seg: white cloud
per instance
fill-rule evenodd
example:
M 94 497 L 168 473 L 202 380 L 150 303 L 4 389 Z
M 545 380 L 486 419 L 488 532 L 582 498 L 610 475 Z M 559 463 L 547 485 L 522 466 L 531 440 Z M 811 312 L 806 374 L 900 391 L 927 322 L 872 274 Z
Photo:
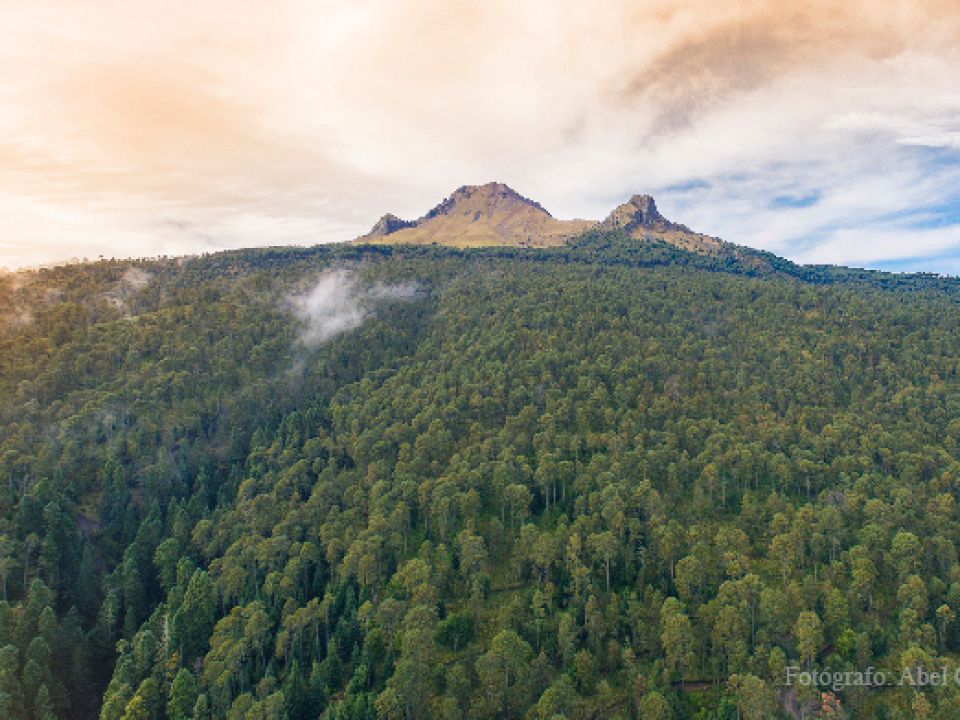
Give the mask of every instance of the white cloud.
M 416 217 L 460 184 L 499 179 L 563 217 L 599 217 L 634 192 L 655 191 L 666 215 L 706 232 L 799 258 L 829 256 L 839 262 L 870 263 L 882 254 L 861 230 L 882 231 L 885 217 L 905 209 L 943 206 L 960 198 L 960 91 L 952 77 L 960 63 L 960 14 L 933 0 L 790 4 L 771 0 L 601 0 L 595 3 L 495 0 L 475 5 L 428 0 L 350 2 L 283 0 L 263 6 L 220 0 L 195 5 L 109 0 L 96 3 L 41 0 L 0 9 L 0 209 L 5 221 L 0 243 L 0 265 L 21 265 L 75 256 L 164 254 L 256 245 L 344 240 L 363 232 L 385 211 Z M 812 206 L 795 207 L 775 201 L 784 196 L 818 198 Z M 683 193 L 667 189 L 694 179 L 710 186 Z M 930 148 L 957 154 L 929 160 Z M 934 247 L 920 232 L 914 246 Z
M 914 228 L 910 229 L 868 226 L 860 228 L 842 228 L 829 232 L 824 239 L 800 254 L 798 259 L 803 262 L 820 263 L 875 263 L 892 260 L 909 259 L 927 256 L 938 256 L 946 251 L 960 249 L 960 226 L 941 228 Z

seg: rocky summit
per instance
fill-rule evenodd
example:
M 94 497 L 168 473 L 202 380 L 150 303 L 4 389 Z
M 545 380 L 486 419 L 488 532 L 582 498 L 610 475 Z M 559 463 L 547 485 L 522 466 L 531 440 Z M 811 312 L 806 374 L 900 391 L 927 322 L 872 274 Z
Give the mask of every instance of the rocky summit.
M 357 243 L 388 244 L 437 244 L 461 247 L 497 246 L 550 247 L 564 244 L 588 231 L 607 232 L 622 232 L 635 239 L 661 241 L 690 252 L 756 263 L 757 259 L 753 251 L 692 230 L 684 225 L 670 221 L 660 213 L 652 195 L 638 194 L 616 208 L 602 221 L 556 219 L 539 203 L 523 196 L 504 183 L 491 182 L 483 185 L 466 185 L 459 188 L 419 219 L 410 222 L 391 214 L 382 216 L 368 233 L 356 239 Z
M 369 233 L 356 240 L 363 243 L 443 244 L 461 247 L 484 246 L 518 246 L 545 247 L 559 245 L 582 233 L 595 223 L 579 220 L 562 221 L 555 219 L 540 204 L 521 195 L 503 183 L 492 182 L 483 185 L 462 186 L 419 219 L 412 221 L 405 221 L 393 215 L 386 215 L 377 222 Z
M 616 207 L 597 227 L 601 229 L 621 229 L 630 233 L 647 231 L 651 230 L 662 231 L 670 229 L 689 231 L 685 226 L 679 225 L 666 220 L 660 213 L 652 196 L 646 194 L 642 195 L 634 195 L 628 202 Z

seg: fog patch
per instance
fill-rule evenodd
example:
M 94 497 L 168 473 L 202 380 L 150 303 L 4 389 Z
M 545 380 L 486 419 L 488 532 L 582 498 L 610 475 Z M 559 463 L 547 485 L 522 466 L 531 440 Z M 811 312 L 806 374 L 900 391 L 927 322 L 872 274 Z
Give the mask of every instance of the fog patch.
M 415 298 L 419 291 L 419 287 L 416 283 L 408 282 L 404 283 L 390 285 L 381 283 L 377 283 L 368 289 L 367 294 L 368 298 L 375 300 L 411 300 Z
M 4 328 L 19 328 L 29 325 L 33 322 L 34 316 L 29 303 L 29 294 L 20 291 L 30 285 L 32 279 L 26 272 L 10 272 L 4 268 L 0 268 L 0 325 Z
M 415 283 L 405 283 L 392 285 L 379 283 L 364 288 L 355 273 L 341 269 L 325 272 L 310 289 L 301 294 L 289 297 L 289 301 L 295 315 L 303 324 L 300 336 L 301 342 L 308 346 L 317 346 L 340 334 L 358 328 L 374 310 L 377 302 L 393 300 L 411 300 L 417 295 L 418 289 Z
M 0 314 L 0 322 L 8 327 L 16 329 L 25 327 L 29 325 L 33 322 L 34 318 L 33 314 L 29 308 L 23 305 L 19 305 L 14 307 L 6 313 Z
M 122 282 L 136 289 L 144 287 L 152 278 L 152 274 L 137 267 L 131 266 L 126 269 L 121 278 Z
M 148 284 L 154 276 L 150 273 L 134 266 L 126 267 L 122 275 L 112 288 L 103 293 L 103 298 L 118 311 L 128 315 L 128 302 L 144 287 Z
M 2 282 L 5 290 L 12 292 L 18 291 L 29 284 L 32 278 L 27 272 L 12 272 L 0 267 L 0 282 Z

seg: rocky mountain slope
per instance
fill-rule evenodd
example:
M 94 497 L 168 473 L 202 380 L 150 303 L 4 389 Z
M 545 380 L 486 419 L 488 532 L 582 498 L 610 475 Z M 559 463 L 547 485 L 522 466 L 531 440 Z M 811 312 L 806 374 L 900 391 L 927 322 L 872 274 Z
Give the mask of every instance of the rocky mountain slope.
M 621 231 L 633 239 L 662 241 L 686 251 L 759 266 L 766 262 L 755 251 L 698 232 L 662 217 L 651 195 L 637 195 L 615 208 L 603 221 L 574 220 L 564 221 L 556 219 L 538 203 L 524 197 L 503 183 L 494 182 L 476 186 L 463 186 L 422 217 L 414 221 L 406 221 L 392 214 L 383 215 L 370 232 L 354 241 L 361 243 L 441 244 L 462 247 L 495 246 L 550 247 L 564 244 L 588 231 L 605 232 Z
M 508 245 L 513 246 L 546 247 L 559 245 L 589 229 L 595 223 L 581 220 L 562 221 L 554 218 L 539 204 L 520 195 L 505 184 L 493 182 L 477 186 L 463 186 L 422 217 L 414 221 L 405 221 L 391 214 L 384 215 L 367 234 L 356 240 L 363 243 L 394 243 L 427 244 L 435 243 L 463 247 Z

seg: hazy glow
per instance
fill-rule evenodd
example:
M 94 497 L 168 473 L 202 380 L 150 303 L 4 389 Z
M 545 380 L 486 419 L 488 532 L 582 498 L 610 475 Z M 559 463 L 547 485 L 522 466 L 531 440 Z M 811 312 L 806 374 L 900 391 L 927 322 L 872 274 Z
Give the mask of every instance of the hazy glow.
M 664 214 L 702 231 L 804 260 L 960 271 L 960 89 L 954 79 L 960 60 L 960 10 L 938 0 L 807 1 L 601 0 L 590 2 L 491 0 L 475 3 L 428 0 L 353 2 L 214 0 L 190 4 L 139 0 L 36 0 L 0 8 L 0 265 L 11 267 L 78 257 L 173 254 L 252 245 L 337 241 L 363 233 L 385 211 L 416 217 L 458 185 L 501 179 L 561 217 L 599 218 L 634 192 L 654 192 Z

